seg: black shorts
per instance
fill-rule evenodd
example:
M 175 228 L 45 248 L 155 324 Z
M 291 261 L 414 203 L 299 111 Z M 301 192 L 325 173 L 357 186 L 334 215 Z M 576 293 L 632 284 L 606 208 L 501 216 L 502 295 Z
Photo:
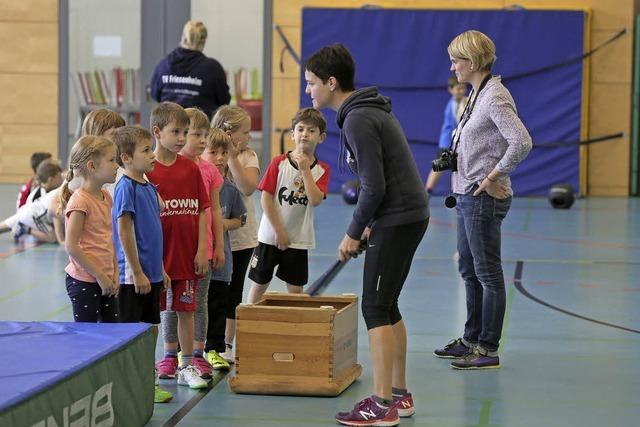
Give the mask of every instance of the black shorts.
M 132 284 L 121 285 L 119 297 L 120 303 L 121 322 L 132 323 L 136 323 L 141 322 L 155 325 L 160 324 L 160 298 L 163 288 L 163 282 L 151 283 L 151 292 L 143 295 L 135 293 L 135 286 Z
M 272 279 L 275 267 L 278 266 L 276 276 L 288 284 L 300 286 L 307 284 L 308 280 L 308 251 L 304 249 L 297 249 L 289 248 L 283 251 L 270 244 L 260 243 L 254 250 L 250 263 L 249 278 L 259 284 L 268 284 Z

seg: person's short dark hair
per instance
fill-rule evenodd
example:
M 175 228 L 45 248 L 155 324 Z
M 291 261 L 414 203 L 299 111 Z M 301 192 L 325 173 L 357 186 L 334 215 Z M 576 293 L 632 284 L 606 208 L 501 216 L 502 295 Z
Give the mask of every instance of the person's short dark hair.
M 139 142 L 147 140 L 152 140 L 152 136 L 148 130 L 140 126 L 125 126 L 115 130 L 110 138 L 116 145 L 116 161 L 121 167 L 125 167 L 121 157 L 122 154 L 126 154 L 130 157 L 132 157 Z
M 342 44 L 336 43 L 322 48 L 315 52 L 305 63 L 305 69 L 313 73 L 326 83 L 331 76 L 335 77 L 342 91 L 347 92 L 355 90 L 354 80 L 355 74 L 355 63 L 348 49 Z
M 152 111 L 150 119 L 150 125 L 152 129 L 155 125 L 161 130 L 171 122 L 175 122 L 178 126 L 189 127 L 190 121 L 189 117 L 182 106 L 176 103 L 166 101 L 157 105 Z
M 36 175 L 39 183 L 46 183 L 49 178 L 54 177 L 62 173 L 62 169 L 59 163 L 54 161 L 48 162 L 41 162 L 39 166 L 38 166 L 36 170 Z
M 323 114 L 319 111 L 313 108 L 304 108 L 299 110 L 292 120 L 292 130 L 295 129 L 296 124 L 301 123 L 313 125 L 318 127 L 321 134 L 326 132 L 327 124 Z
M 35 152 L 31 155 L 30 160 L 30 164 L 34 174 L 37 174 L 37 169 L 40 164 L 45 160 L 51 159 L 52 158 L 52 154 L 48 152 Z
M 459 83 L 455 73 L 448 78 L 447 84 L 448 88 L 452 88 L 458 85 Z

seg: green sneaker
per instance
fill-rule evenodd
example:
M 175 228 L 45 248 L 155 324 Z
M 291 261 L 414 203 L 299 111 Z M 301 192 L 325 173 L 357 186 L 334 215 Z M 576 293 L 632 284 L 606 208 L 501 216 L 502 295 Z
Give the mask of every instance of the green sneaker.
M 154 403 L 166 403 L 172 400 L 173 396 L 172 393 L 162 389 L 157 385 L 155 386 L 154 397 Z
M 206 355 L 207 360 L 210 364 L 214 370 L 224 370 L 228 371 L 230 368 L 230 364 L 214 350 L 210 350 L 212 351 L 207 352 L 207 357 Z

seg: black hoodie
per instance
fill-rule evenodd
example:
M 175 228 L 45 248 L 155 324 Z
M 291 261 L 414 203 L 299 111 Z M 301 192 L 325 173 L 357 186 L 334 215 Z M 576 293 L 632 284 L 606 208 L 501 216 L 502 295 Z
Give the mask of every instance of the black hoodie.
M 400 123 L 391 112 L 390 98 L 380 95 L 377 88 L 370 87 L 358 90 L 348 97 L 339 108 L 336 119 L 341 131 L 340 139 L 346 150 L 347 162 L 352 170 L 359 176 L 361 187 L 357 204 L 347 233 L 351 238 L 359 240 L 366 226 L 370 225 L 383 226 L 393 226 L 423 221 L 429 218 L 428 200 L 413 157 Z
M 218 107 L 229 103 L 230 99 L 229 88 L 227 84 L 225 72 L 219 62 L 212 58 L 206 57 L 202 52 L 179 47 L 174 50 L 156 66 L 151 83 L 151 95 L 156 102 L 169 101 L 174 102 L 186 108 L 191 107 L 198 107 L 211 118 L 213 113 Z

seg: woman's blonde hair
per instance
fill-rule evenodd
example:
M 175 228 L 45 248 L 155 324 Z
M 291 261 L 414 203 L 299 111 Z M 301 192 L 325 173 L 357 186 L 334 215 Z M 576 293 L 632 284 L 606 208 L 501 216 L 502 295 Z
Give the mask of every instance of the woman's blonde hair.
M 108 109 L 96 109 L 88 113 L 83 122 L 81 132 L 82 130 L 82 136 L 90 135 L 97 136 L 102 136 L 107 131 L 112 128 L 117 128 L 125 126 L 125 120 L 117 113 Z
M 59 196 L 60 204 L 58 214 L 62 214 L 66 208 L 69 199 L 72 193 L 69 189 L 69 184 L 73 179 L 75 175 L 86 177 L 88 172 L 86 163 L 90 160 L 98 161 L 104 156 L 105 152 L 108 147 L 114 147 L 114 143 L 110 139 L 99 136 L 88 135 L 81 137 L 73 146 L 69 158 L 69 169 L 66 176 L 66 179 L 61 188 Z
M 474 30 L 469 30 L 457 36 L 452 40 L 447 49 L 450 56 L 454 58 L 470 60 L 475 70 L 482 71 L 490 71 L 497 58 L 495 45 L 491 39 L 481 32 Z
M 211 128 L 219 128 L 225 131 L 234 132 L 238 130 L 244 120 L 250 117 L 249 113 L 241 107 L 235 106 L 224 105 L 217 110 L 211 122 Z
M 184 25 L 180 43 L 181 47 L 186 49 L 202 51 L 205 45 L 207 37 L 207 29 L 203 22 L 190 20 Z

